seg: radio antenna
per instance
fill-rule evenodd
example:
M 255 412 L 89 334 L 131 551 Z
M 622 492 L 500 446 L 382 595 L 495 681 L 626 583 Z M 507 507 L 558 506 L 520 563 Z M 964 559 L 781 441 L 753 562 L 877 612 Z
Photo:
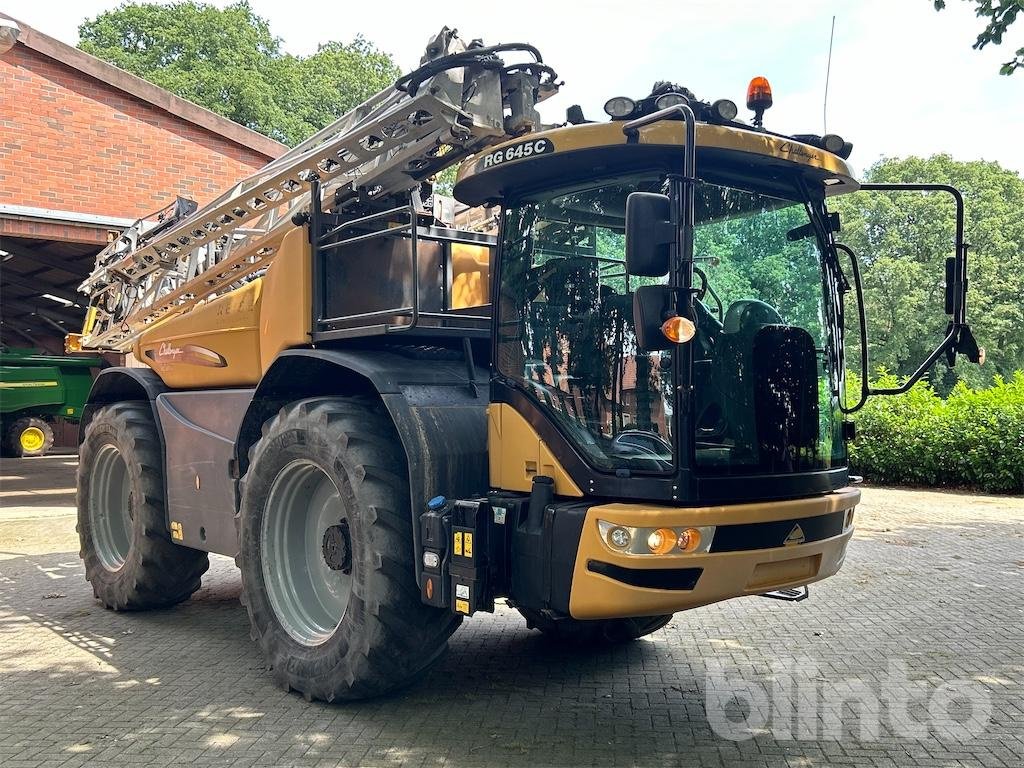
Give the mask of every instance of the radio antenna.
M 827 135 L 827 111 L 828 93 L 830 73 L 836 15 L 833 15 L 832 20 L 831 30 L 827 64 L 823 106 L 823 135 Z

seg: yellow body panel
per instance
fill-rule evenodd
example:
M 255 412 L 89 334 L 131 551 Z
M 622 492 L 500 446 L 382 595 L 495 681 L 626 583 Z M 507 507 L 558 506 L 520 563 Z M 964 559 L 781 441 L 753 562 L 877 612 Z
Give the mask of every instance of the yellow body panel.
M 558 461 L 554 454 L 529 423 L 512 406 L 502 403 L 491 403 L 488 407 L 488 456 L 491 487 L 504 490 L 530 492 L 534 476 L 545 475 L 553 478 L 556 494 L 562 496 L 582 497 L 583 493 Z
M 284 236 L 279 251 L 264 277 L 256 279 L 231 292 L 200 305 L 188 313 L 171 317 L 142 334 L 135 343 L 134 354 L 142 362 L 148 365 L 172 388 L 203 388 L 255 386 L 278 354 L 284 349 L 309 343 L 311 292 L 309 248 L 304 229 L 296 228 Z
M 135 343 L 134 354 L 140 361 L 150 366 L 170 388 L 188 388 L 243 386 L 254 384 L 260 378 L 259 333 L 258 317 L 263 281 L 258 279 L 240 288 L 197 307 L 193 311 L 167 319 L 139 337 Z
M 827 495 L 806 499 L 688 508 L 641 504 L 615 503 L 591 507 L 587 513 L 575 561 L 570 599 L 570 613 L 576 619 L 594 619 L 665 614 L 705 605 L 725 599 L 810 583 L 831 576 L 840 569 L 853 531 L 852 524 L 836 537 L 806 544 L 745 551 L 695 554 L 637 555 L 614 551 L 601 539 L 597 520 L 638 527 L 678 527 L 754 523 L 812 517 L 852 509 L 860 502 L 860 490 L 846 488 Z M 592 559 L 631 569 L 702 568 L 703 572 L 694 590 L 667 590 L 636 587 L 590 571 L 587 565 Z
M 264 286 L 259 317 L 261 374 L 267 370 L 280 352 L 286 349 L 311 343 L 311 261 L 310 247 L 304 228 L 296 228 L 285 236 L 278 252 L 263 278 Z

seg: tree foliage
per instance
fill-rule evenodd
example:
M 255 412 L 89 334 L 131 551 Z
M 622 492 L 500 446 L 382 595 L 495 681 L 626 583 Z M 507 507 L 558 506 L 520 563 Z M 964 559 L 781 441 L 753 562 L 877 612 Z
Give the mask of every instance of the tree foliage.
M 965 0 L 973 5 L 977 16 L 986 20 L 986 26 L 978 36 L 972 48 L 979 50 L 990 44 L 1000 45 L 1006 31 L 1024 9 L 1024 0 Z M 1002 65 L 999 73 L 1010 76 L 1016 69 L 1024 67 L 1024 47 L 1015 50 L 1014 58 Z M 933 0 L 935 8 L 940 11 L 946 7 L 946 0 Z
M 245 0 L 220 8 L 187 0 L 166 5 L 151 3 L 130 3 L 86 21 L 79 28 L 81 49 L 243 125 L 287 144 L 296 144 L 392 82 L 401 74 L 390 57 L 359 36 L 347 43 L 332 41 L 321 45 L 316 53 L 305 57 L 285 53 L 266 20 L 256 15 Z
M 953 200 L 945 194 L 859 192 L 836 199 L 829 205 L 840 213 L 843 227 L 839 239 L 854 248 L 862 262 L 872 370 L 879 366 L 901 377 L 910 374 L 943 336 L 948 318 L 943 311 L 944 259 L 953 254 L 955 226 Z M 949 184 L 962 190 L 965 199 L 969 274 L 968 319 L 979 343 L 987 349 L 987 361 L 981 368 L 962 361 L 950 370 L 943 359 L 935 365 L 931 381 L 936 390 L 945 395 L 959 379 L 975 387 L 992 381 L 997 373 L 1009 379 L 1015 370 L 1024 370 L 1024 216 L 1024 178 L 989 161 L 959 162 L 944 154 L 928 158 L 885 159 L 869 169 L 864 180 L 877 183 L 932 182 Z M 858 331 L 853 311 L 847 311 L 848 362 L 855 360 Z

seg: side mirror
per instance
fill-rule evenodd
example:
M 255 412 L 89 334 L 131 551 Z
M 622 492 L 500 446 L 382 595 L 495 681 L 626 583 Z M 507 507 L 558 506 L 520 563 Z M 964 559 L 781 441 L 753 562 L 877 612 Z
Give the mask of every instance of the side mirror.
M 677 345 L 662 333 L 662 325 L 668 317 L 676 314 L 676 291 L 670 287 L 662 285 L 636 287 L 633 298 L 633 309 L 634 329 L 638 349 L 642 351 L 652 351 L 672 349 Z
M 626 199 L 626 224 L 625 243 L 626 267 L 629 274 L 635 276 L 662 277 L 668 274 L 672 247 L 676 239 L 676 231 L 671 221 L 669 197 L 665 195 L 653 193 L 633 192 Z

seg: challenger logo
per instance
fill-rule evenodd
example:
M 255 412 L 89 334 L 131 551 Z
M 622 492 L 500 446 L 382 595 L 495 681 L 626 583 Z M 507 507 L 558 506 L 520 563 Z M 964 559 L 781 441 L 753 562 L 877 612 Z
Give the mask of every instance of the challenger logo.
M 793 528 L 788 536 L 782 540 L 782 547 L 794 547 L 799 544 L 803 544 L 807 539 L 804 535 L 804 530 L 798 522 Z
M 163 341 L 158 347 L 149 349 L 144 352 L 144 356 L 159 366 L 174 364 L 180 364 L 219 368 L 227 366 L 226 358 L 211 350 L 200 346 L 188 344 L 178 347 Z
M 781 153 L 787 154 L 793 157 L 801 157 L 808 160 L 814 160 L 815 154 L 804 147 L 796 143 L 787 141 L 779 145 L 778 150 Z
M 783 546 L 792 546 L 802 544 L 805 542 L 805 535 L 800 525 L 796 523 L 783 542 Z

